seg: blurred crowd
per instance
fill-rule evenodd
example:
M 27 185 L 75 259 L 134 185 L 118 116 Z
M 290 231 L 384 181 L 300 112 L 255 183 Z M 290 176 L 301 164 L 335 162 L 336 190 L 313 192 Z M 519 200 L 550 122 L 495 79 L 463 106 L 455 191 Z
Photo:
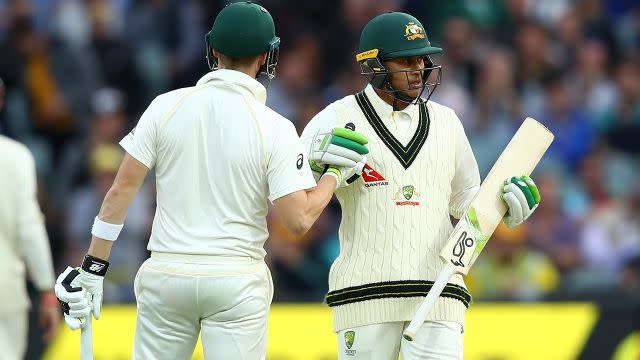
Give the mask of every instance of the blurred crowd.
M 476 300 L 537 300 L 554 293 L 580 294 L 618 290 L 640 293 L 640 157 L 640 3 L 635 0 L 444 0 L 334 0 L 312 1 L 272 0 L 259 1 L 272 12 L 282 42 L 277 76 L 268 89 L 268 105 L 292 121 L 300 133 L 312 117 L 329 103 L 365 86 L 354 57 L 360 32 L 367 21 L 379 13 L 395 10 L 407 11 L 421 20 L 433 44 L 446 50 L 434 60 L 444 66 L 443 80 L 431 99 L 453 108 L 463 122 L 483 177 L 526 115 L 538 119 L 553 131 L 557 138 L 533 177 L 542 189 L 543 202 L 533 217 L 519 229 L 499 228 L 467 280 Z M 225 1 L 199 0 L 0 0 L 0 104 L 0 133 L 24 142 L 35 155 L 39 179 L 39 193 L 57 269 L 79 262 L 88 245 L 91 223 L 124 155 L 116 143 L 131 129 L 152 98 L 175 87 L 192 86 L 206 71 L 204 36 Z M 339 249 L 337 234 L 341 208 L 334 201 L 304 239 L 295 239 L 281 226 L 275 213 L 269 216 L 270 238 L 266 246 L 275 284 L 275 301 L 321 301 L 326 291 L 328 270 Z M 107 277 L 106 302 L 133 302 L 132 280 L 139 265 L 149 255 L 145 249 L 155 205 L 154 178 L 150 176 L 129 211 L 124 230 L 112 253 L 112 268 Z

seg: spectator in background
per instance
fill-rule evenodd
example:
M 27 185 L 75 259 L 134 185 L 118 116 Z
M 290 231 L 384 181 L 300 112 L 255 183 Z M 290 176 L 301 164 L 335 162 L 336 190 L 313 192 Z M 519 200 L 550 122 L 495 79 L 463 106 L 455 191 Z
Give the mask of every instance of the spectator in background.
M 514 85 L 514 64 L 509 52 L 503 49 L 493 49 L 484 60 L 480 68 L 474 96 L 475 102 L 472 110 L 473 118 L 465 122 L 470 125 L 466 129 L 469 133 L 469 140 L 474 152 L 482 178 L 486 175 L 513 134 L 513 128 L 517 121 L 522 121 L 519 110 L 519 106 Z M 487 147 L 486 144 L 493 144 Z
M 606 209 L 612 206 L 612 199 L 606 183 L 605 173 L 605 161 L 607 161 L 606 153 L 602 149 L 597 149 L 586 156 L 582 161 L 579 167 L 578 178 L 578 188 L 584 198 L 584 201 L 589 205 L 589 212 L 596 213 L 603 209 Z M 582 214 L 585 221 L 589 214 Z
M 96 60 L 96 65 L 103 77 L 103 83 L 107 86 L 123 90 L 130 103 L 137 104 L 141 103 L 141 86 L 133 59 L 133 51 L 119 34 L 116 24 L 118 14 L 112 1 L 100 0 L 95 0 L 87 3 L 87 12 L 90 18 L 91 36 L 90 48 Z
M 470 290 L 476 299 L 491 300 L 532 301 L 539 300 L 546 294 L 557 288 L 559 281 L 559 276 L 557 271 L 550 260 L 543 254 L 531 249 L 526 246 L 527 232 L 530 224 L 525 224 L 513 229 L 508 228 L 501 223 L 494 233 L 485 250 L 472 269 L 466 280 Z
M 471 23 L 462 18 L 453 18 L 445 24 L 445 42 L 443 46 L 447 51 L 442 56 L 442 62 L 435 56 L 436 62 L 443 64 L 442 80 L 436 92 L 432 96 L 433 100 L 443 105 L 451 107 L 469 130 L 471 126 L 471 97 L 468 89 L 472 89 L 475 87 L 477 64 L 479 41 L 475 38 L 474 29 Z
M 531 218 L 528 228 L 531 247 L 544 253 L 553 263 L 556 268 L 563 274 L 569 274 L 577 269 L 581 265 L 579 235 L 580 229 L 579 225 L 562 207 L 563 198 L 560 189 L 572 188 L 571 184 L 565 184 L 561 186 L 559 178 L 567 178 L 562 175 L 550 172 L 546 172 L 536 177 L 538 185 L 544 195 L 544 204 L 540 206 L 535 216 Z
M 304 102 L 306 98 L 319 91 L 318 85 L 320 81 L 322 68 L 320 62 L 322 51 L 321 45 L 309 34 L 298 34 L 298 38 L 288 47 L 286 52 L 281 53 L 279 62 L 278 75 L 271 83 L 269 89 L 269 95 L 267 99 L 267 106 L 278 109 L 279 113 L 289 119 L 296 125 L 302 123 L 300 103 Z
M 640 153 L 640 112 L 640 57 L 635 58 L 629 58 L 622 62 L 617 68 L 615 72 L 615 79 L 619 93 L 614 104 L 599 118 L 599 126 L 604 134 L 607 142 L 610 147 L 632 154 L 636 154 Z
M 90 182 L 74 191 L 68 198 L 66 220 L 68 253 L 67 262 L 81 262 L 85 251 L 90 241 L 90 234 L 95 214 L 98 210 L 102 200 L 113 183 L 124 154 L 118 146 L 113 144 L 99 144 L 92 148 L 88 156 L 90 175 Z M 131 204 L 128 211 L 126 224 L 119 237 L 122 241 L 112 250 L 110 260 L 113 269 L 105 279 L 105 302 L 131 302 L 135 301 L 132 281 L 138 269 L 147 256 L 146 245 L 151 224 L 153 207 L 151 192 L 145 184 Z
M 577 51 L 576 65 L 573 72 L 568 77 L 568 83 L 571 87 L 569 90 L 574 97 L 577 106 L 592 114 L 598 115 L 602 113 L 613 104 L 616 97 L 616 90 L 612 82 L 607 75 L 609 61 L 607 51 L 604 44 L 599 39 L 587 39 L 585 42 L 581 43 Z
M 51 150 L 54 154 L 73 133 L 75 122 L 69 100 L 63 92 L 52 55 L 46 38 L 36 32 L 30 19 L 24 18 L 16 23 L 12 33 L 12 38 L 23 66 L 21 70 L 22 82 L 29 100 L 32 122 L 32 130 L 51 146 Z
M 351 93 L 355 93 L 360 89 L 364 87 L 365 83 L 363 76 L 359 73 L 360 69 L 352 63 L 337 73 L 335 79 L 321 92 L 322 106 L 325 106 L 332 102 L 337 100 Z M 299 129 L 303 129 L 306 123 L 298 127 Z
M 640 256 L 632 258 L 624 264 L 622 270 L 618 279 L 618 287 L 626 293 L 631 294 L 636 296 L 640 295 Z
M 455 17 L 446 22 L 444 29 L 444 41 L 443 48 L 447 49 L 443 66 L 451 80 L 442 83 L 444 85 L 452 82 L 466 89 L 471 89 L 475 87 L 475 83 L 477 72 L 477 63 L 480 52 L 487 49 L 481 49 L 483 42 L 479 40 L 474 27 L 469 21 L 461 17 Z M 443 91 L 439 88 L 438 92 Z
M 554 48 L 555 54 L 559 62 L 558 66 L 563 70 L 570 69 L 576 64 L 576 54 L 583 41 L 583 26 L 582 19 L 575 9 L 570 9 L 560 18 L 556 26 L 556 41 Z
M 517 64 L 516 81 L 519 94 L 522 99 L 523 113 L 535 118 L 539 117 L 544 106 L 544 92 L 542 86 L 542 79 L 555 68 L 551 61 L 550 43 L 545 28 L 541 25 L 535 22 L 529 20 L 521 24 L 516 33 L 516 41 L 515 45 L 516 49 Z
M 62 155 L 55 183 L 53 187 L 55 196 L 54 200 L 60 207 L 67 198 L 72 189 L 88 183 L 90 176 L 88 156 L 92 149 L 100 145 L 117 144 L 127 130 L 127 117 L 125 113 L 125 101 L 124 96 L 119 90 L 112 88 L 101 88 L 91 95 L 92 118 L 88 133 L 76 138 L 76 141 L 67 145 Z
M 589 288 L 601 287 L 605 284 L 613 285 L 625 263 L 634 257 L 640 256 L 640 191 L 636 188 L 628 200 L 624 202 L 611 202 L 609 206 L 597 208 L 585 219 L 585 224 L 581 236 L 581 249 L 585 267 L 585 276 L 583 286 Z
M 590 151 L 594 145 L 595 132 L 593 128 L 593 122 L 589 114 L 574 102 L 569 89 L 559 72 L 553 72 L 546 74 L 544 81 L 545 101 L 546 105 L 543 114 L 539 119 L 555 134 L 555 140 L 546 156 L 554 157 L 573 172 Z

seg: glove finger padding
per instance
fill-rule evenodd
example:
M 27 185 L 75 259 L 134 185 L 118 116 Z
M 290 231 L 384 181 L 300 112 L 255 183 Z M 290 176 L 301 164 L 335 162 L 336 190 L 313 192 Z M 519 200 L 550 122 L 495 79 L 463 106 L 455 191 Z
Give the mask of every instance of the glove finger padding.
M 82 317 L 78 318 L 70 316 L 71 315 L 64 314 L 64 318 L 65 322 L 70 329 L 73 330 L 77 330 L 84 327 L 86 323 L 86 318 Z
M 365 146 L 347 138 L 340 137 L 334 135 L 332 140 L 332 144 L 348 149 L 352 150 L 362 155 L 368 154 L 368 148 Z
M 344 128 L 335 128 L 330 132 L 324 132 L 318 131 L 312 141 L 309 156 L 310 164 L 313 171 L 321 172 L 325 169 L 321 165 L 325 164 L 330 165 L 351 167 L 360 160 L 363 154 L 367 154 L 369 150 L 364 145 L 368 141 L 364 135 Z M 353 161 L 353 163 L 339 159 L 344 158 Z M 328 156 L 330 154 L 335 156 Z
M 357 142 L 358 144 L 365 145 L 369 142 L 365 135 L 346 128 L 335 127 L 332 132 L 335 136 L 337 136 Z
M 336 156 L 345 158 L 351 160 L 355 163 L 362 159 L 363 155 L 355 151 L 348 148 L 339 146 L 334 144 L 330 144 L 327 149 L 326 154 L 330 154 Z
M 92 303 L 93 315 L 95 319 L 99 319 L 100 317 L 102 302 L 103 294 L 104 293 L 100 292 L 95 294 L 92 297 Z
M 521 224 L 523 220 L 522 208 L 518 199 L 516 195 L 510 192 L 507 192 L 502 195 L 503 200 L 506 202 L 509 209 L 506 216 L 504 218 L 504 223 L 510 228 L 514 227 Z
M 328 164 L 338 166 L 353 167 L 363 156 L 349 150 L 332 145 L 331 153 L 329 151 L 322 153 L 320 158 L 314 159 L 316 164 L 320 163 L 323 164 Z

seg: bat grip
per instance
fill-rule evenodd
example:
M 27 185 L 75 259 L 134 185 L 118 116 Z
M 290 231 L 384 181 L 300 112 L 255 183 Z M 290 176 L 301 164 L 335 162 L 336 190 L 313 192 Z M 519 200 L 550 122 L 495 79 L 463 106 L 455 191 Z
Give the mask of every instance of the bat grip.
M 445 265 L 440 272 L 434 284 L 429 291 L 423 302 L 411 321 L 403 333 L 403 337 L 407 340 L 412 342 L 415 337 L 417 332 L 425 321 L 436 301 L 439 297 L 450 278 L 455 272 L 454 266 L 446 262 Z
M 81 339 L 80 360 L 94 360 L 93 353 L 93 348 L 92 325 L 92 317 L 90 313 L 86 320 L 86 324 L 81 330 Z

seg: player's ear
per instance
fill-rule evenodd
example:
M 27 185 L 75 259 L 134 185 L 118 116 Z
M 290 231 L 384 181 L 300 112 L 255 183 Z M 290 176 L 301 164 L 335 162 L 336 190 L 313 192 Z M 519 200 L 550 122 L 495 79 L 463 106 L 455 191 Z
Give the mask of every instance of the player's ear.
M 267 51 L 259 56 L 259 65 L 262 66 L 265 64 L 268 56 L 268 55 Z

